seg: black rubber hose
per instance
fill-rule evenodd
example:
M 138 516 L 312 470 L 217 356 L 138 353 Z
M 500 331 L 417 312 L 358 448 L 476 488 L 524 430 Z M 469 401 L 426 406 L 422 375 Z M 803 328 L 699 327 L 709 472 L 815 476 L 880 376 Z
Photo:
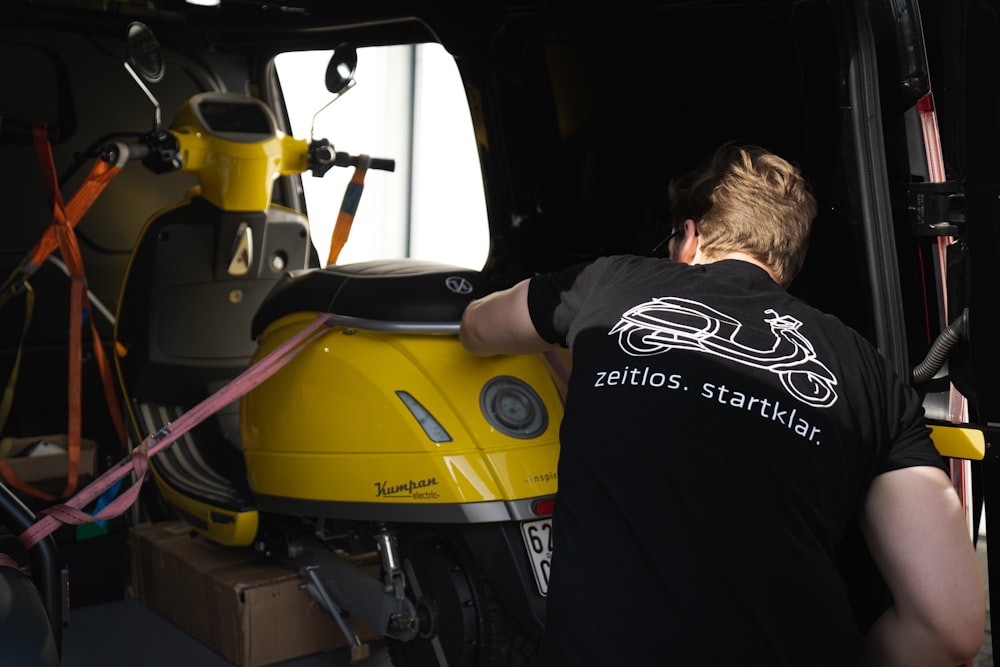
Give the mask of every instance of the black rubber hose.
M 911 374 L 914 383 L 922 383 L 932 379 L 936 373 L 940 370 L 954 346 L 960 342 L 969 340 L 969 327 L 968 323 L 969 315 L 967 307 L 959 317 L 944 329 L 934 341 L 923 361 L 912 369 Z

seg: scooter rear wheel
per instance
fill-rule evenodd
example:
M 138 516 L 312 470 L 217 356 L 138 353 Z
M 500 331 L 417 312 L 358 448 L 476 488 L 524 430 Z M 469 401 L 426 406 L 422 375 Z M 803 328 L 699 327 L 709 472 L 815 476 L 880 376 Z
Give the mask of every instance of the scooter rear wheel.
M 407 594 L 416 606 L 420 625 L 418 636 L 409 641 L 387 640 L 391 662 L 397 667 L 422 667 L 428 665 L 469 666 L 506 665 L 511 632 L 509 624 L 480 568 L 454 531 L 423 528 L 401 529 L 398 536 L 401 561 L 407 582 Z

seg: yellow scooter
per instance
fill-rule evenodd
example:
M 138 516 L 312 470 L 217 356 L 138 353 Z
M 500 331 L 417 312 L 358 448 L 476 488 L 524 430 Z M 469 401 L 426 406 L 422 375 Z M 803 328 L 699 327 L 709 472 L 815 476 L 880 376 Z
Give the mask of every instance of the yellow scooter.
M 311 592 L 340 624 L 358 660 L 366 650 L 342 617 L 349 612 L 384 635 L 395 665 L 525 664 L 537 646 L 543 622 L 550 554 L 549 521 L 557 485 L 558 429 L 562 414 L 562 387 L 550 363 L 540 355 L 481 359 L 464 352 L 456 333 L 465 304 L 497 287 L 482 272 L 407 259 L 318 267 L 303 214 L 270 203 L 275 177 L 357 164 L 391 169 L 392 163 L 339 153 L 325 140 L 305 141 L 282 135 L 270 110 L 259 100 L 237 94 L 201 93 L 188 100 L 167 130 L 157 127 L 131 150 L 152 170 L 194 173 L 199 182 L 184 202 L 155 214 L 142 231 L 129 263 L 116 318 L 116 365 L 136 442 L 162 428 L 324 313 L 329 328 L 273 377 L 150 460 L 159 500 L 203 534 L 225 546 L 250 547 L 283 559 L 302 573 Z M 157 43 L 145 27 L 132 26 L 130 69 L 140 86 L 159 75 Z M 345 46 L 336 50 L 327 75 L 328 88 L 338 97 L 352 86 L 357 53 Z M 355 567 L 355 555 L 376 552 L 381 562 L 381 581 Z

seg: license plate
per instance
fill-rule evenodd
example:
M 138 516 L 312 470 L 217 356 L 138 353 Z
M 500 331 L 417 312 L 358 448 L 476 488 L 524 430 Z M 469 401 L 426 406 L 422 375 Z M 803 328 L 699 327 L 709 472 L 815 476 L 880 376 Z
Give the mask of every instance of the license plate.
M 521 523 L 526 550 L 531 563 L 539 594 L 543 596 L 547 595 L 552 549 L 552 533 L 551 518 L 538 520 Z

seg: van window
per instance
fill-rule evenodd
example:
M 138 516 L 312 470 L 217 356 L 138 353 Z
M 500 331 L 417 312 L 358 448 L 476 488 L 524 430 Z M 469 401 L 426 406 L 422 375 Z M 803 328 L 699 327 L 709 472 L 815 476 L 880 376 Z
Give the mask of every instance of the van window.
M 369 170 L 349 241 L 338 259 L 338 264 L 384 258 L 413 257 L 479 269 L 484 265 L 490 246 L 481 168 L 468 104 L 455 60 L 438 44 L 359 48 L 356 86 L 320 112 L 333 97 L 324 87 L 324 73 L 332 51 L 290 52 L 276 57 L 276 69 L 285 99 L 294 136 L 307 139 L 315 119 L 313 137 L 329 139 L 336 150 L 396 160 L 395 172 Z M 307 174 L 302 177 L 312 236 L 322 263 L 326 263 L 332 231 L 352 168 L 334 168 L 322 180 Z

